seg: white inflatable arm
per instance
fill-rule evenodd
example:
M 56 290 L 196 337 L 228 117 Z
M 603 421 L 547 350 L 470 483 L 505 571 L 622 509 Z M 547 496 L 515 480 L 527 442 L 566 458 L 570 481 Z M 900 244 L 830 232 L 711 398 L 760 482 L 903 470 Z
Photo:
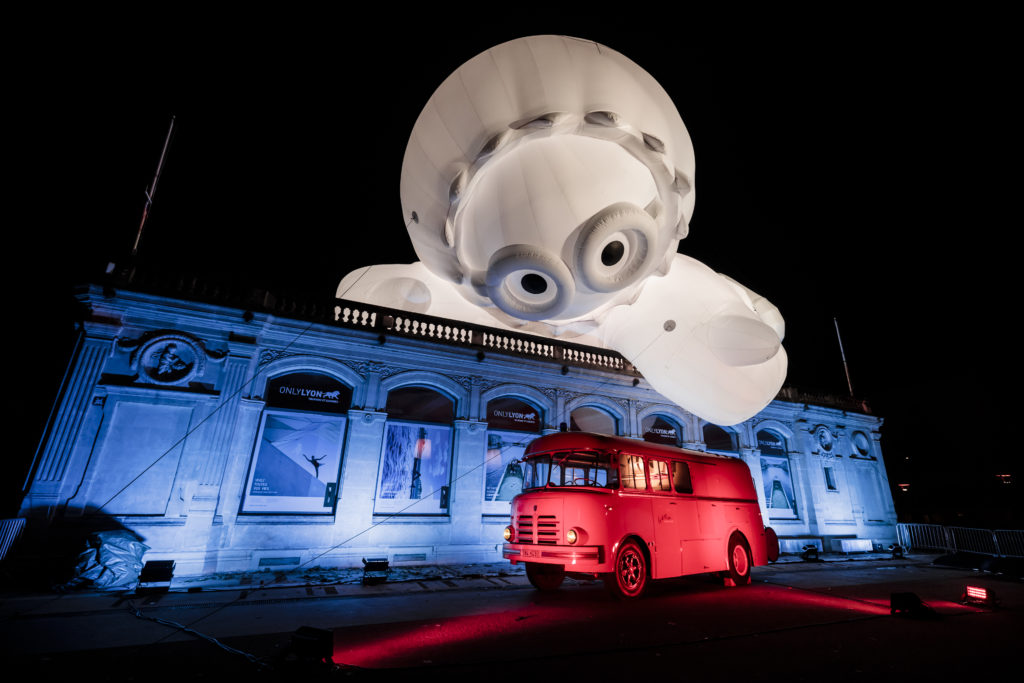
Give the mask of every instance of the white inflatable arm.
M 780 330 L 784 329 L 778 310 L 765 299 L 689 257 L 677 254 L 669 273 L 664 277 L 649 279 L 639 297 L 632 305 L 614 307 L 602 319 L 601 335 L 607 346 L 616 350 L 636 366 L 655 390 L 697 415 L 716 424 L 729 425 L 743 421 L 761 410 L 775 397 L 785 378 L 788 359 L 781 345 Z

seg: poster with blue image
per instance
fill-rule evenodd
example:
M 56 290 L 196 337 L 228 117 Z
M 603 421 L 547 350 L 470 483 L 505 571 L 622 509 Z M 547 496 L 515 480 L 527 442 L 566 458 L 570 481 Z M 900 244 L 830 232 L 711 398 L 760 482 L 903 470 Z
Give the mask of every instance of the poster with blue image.
M 242 506 L 242 512 L 257 513 L 332 513 L 334 502 L 332 492 L 336 491 L 340 468 L 345 422 L 344 417 L 277 410 L 268 410 L 264 412 Z

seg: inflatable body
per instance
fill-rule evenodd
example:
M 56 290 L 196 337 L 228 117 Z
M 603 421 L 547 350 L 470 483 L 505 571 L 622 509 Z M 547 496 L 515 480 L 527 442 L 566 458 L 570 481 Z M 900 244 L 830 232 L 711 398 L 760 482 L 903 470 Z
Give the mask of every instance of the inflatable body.
M 621 352 L 662 395 L 708 421 L 727 426 L 750 418 L 775 397 L 786 374 L 783 318 L 770 302 L 697 261 L 675 252 L 686 235 L 694 204 L 694 157 L 689 135 L 669 96 L 649 74 L 624 56 L 597 43 L 559 36 L 537 36 L 506 42 L 471 59 L 442 83 L 418 118 L 406 150 L 401 177 L 401 201 L 419 263 L 372 266 L 348 273 L 337 288 L 340 298 L 600 346 Z

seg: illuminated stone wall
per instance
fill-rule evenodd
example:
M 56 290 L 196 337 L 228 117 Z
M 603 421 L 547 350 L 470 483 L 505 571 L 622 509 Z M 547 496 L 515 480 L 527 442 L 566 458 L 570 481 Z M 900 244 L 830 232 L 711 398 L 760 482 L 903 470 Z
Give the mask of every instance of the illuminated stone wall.
M 877 545 L 894 542 L 896 517 L 879 445 L 880 419 L 868 414 L 778 399 L 752 419 L 734 426 L 715 427 L 674 406 L 631 373 L 629 366 L 597 349 L 534 347 L 525 339 L 389 317 L 382 311 L 342 311 L 342 322 L 311 322 L 222 306 L 120 290 L 107 298 L 94 286 L 80 296 L 89 313 L 67 381 L 39 451 L 21 514 L 34 519 L 37 532 L 51 524 L 113 522 L 137 532 L 151 548 L 145 559 L 174 559 L 178 574 L 307 566 L 359 565 L 364 557 L 388 556 L 393 564 L 498 561 L 509 500 L 519 484 L 514 458 L 533 437 L 569 426 L 674 442 L 687 448 L 732 453 L 750 465 L 765 518 L 792 551 L 816 538 L 828 545 L 833 537 L 869 539 Z

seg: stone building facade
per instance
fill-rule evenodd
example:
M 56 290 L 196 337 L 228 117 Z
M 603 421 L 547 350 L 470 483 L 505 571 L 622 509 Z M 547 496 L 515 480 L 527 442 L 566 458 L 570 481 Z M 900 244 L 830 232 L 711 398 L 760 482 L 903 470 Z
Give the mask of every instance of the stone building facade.
M 281 314 L 281 306 L 241 306 L 205 297 L 165 296 L 139 289 L 90 286 L 79 293 L 87 314 L 68 375 L 33 465 L 20 514 L 29 518 L 29 530 L 103 517 L 136 532 L 149 548 L 146 560 L 173 559 L 177 575 L 299 566 L 358 566 L 365 557 L 387 557 L 393 564 L 498 561 L 510 499 L 522 481 L 515 461 L 531 438 L 562 429 L 604 432 L 732 455 L 749 464 L 765 519 L 779 534 L 785 553 L 812 543 L 826 549 L 844 539 L 849 550 L 895 542 L 896 516 L 880 448 L 881 419 L 853 406 L 811 400 L 788 388 L 756 417 L 731 427 L 708 424 L 656 394 L 622 357 L 604 350 L 340 301 L 330 310 Z

